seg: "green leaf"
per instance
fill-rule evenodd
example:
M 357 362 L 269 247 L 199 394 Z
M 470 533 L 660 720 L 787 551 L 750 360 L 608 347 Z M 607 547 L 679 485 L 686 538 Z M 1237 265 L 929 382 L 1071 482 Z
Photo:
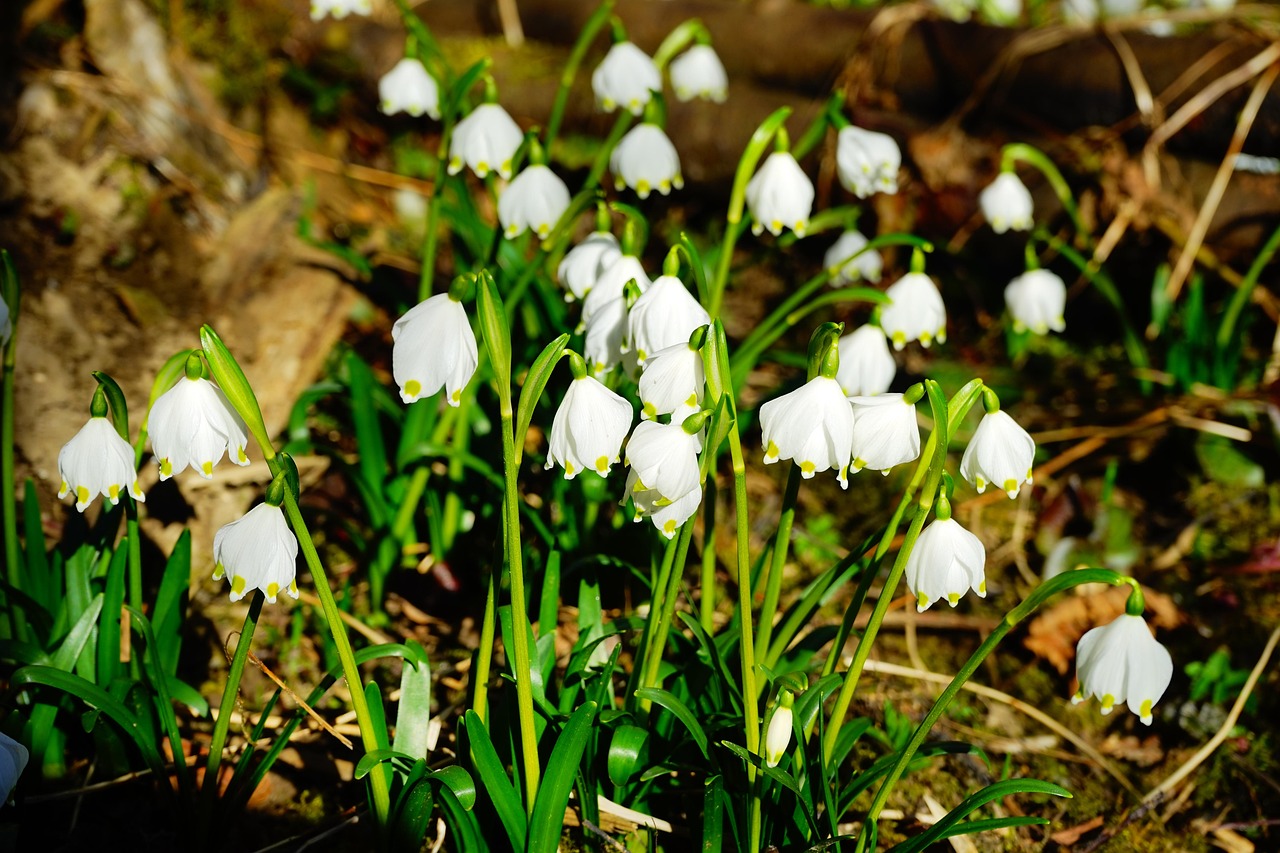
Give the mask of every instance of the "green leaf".
M 422 653 L 423 660 L 416 665 L 407 659 L 402 668 L 400 697 L 397 710 L 396 725 L 393 748 L 416 758 L 428 758 L 428 733 L 431 714 L 431 674 L 424 649 Z M 417 645 L 416 641 L 410 640 L 413 645 Z
M 408 769 L 414 769 L 420 761 L 425 768 L 425 761 L 391 748 L 382 747 L 371 751 L 362 756 L 358 762 L 354 771 L 354 778 L 363 779 L 376 767 L 383 764 L 394 764 L 398 762 Z
M 544 774 L 530 820 L 527 853 L 555 853 L 560 843 L 564 815 L 575 779 L 579 771 L 579 763 L 592 732 L 592 725 L 597 709 L 595 702 L 587 702 L 575 711 L 557 738 Z
M 109 565 L 97 641 L 97 684 L 109 683 L 121 670 L 121 614 L 125 596 L 125 580 L 127 569 L 127 536 L 113 554 Z
M 616 728 L 611 739 L 607 763 L 609 778 L 615 786 L 622 786 L 628 783 L 633 775 L 643 762 L 643 758 L 647 751 L 648 731 L 637 726 L 625 724 Z
M 157 594 L 152 625 L 156 635 L 157 650 L 164 672 L 171 677 L 175 674 L 181 649 L 183 618 L 182 602 L 190 581 L 191 537 L 189 530 L 184 530 L 176 542 L 166 564 Z
M 723 838 L 723 818 L 722 799 L 724 794 L 723 779 L 719 774 L 707 776 L 704 785 L 702 853 L 717 853 L 721 850 Z
M 488 853 L 489 848 L 480 830 L 479 820 L 476 814 L 468 808 L 463 806 L 448 785 L 442 785 L 437 792 L 446 826 L 450 834 L 455 840 L 453 848 L 468 853 Z
M 433 781 L 451 792 L 461 806 L 468 811 L 472 809 L 476 801 L 477 791 L 473 778 L 465 769 L 458 765 L 451 765 L 434 772 L 430 777 Z
M 25 544 L 25 575 L 23 579 L 23 590 L 40 602 L 49 613 L 56 613 L 61 602 L 62 592 L 60 585 L 53 584 L 50 576 L 48 556 L 45 549 L 45 539 L 38 496 L 32 479 L 28 478 L 24 485 L 23 505 Z
M 563 354 L 570 338 L 569 334 L 565 333 L 548 344 L 534 361 L 527 374 L 520 393 L 515 424 L 515 449 L 517 465 L 521 460 L 525 436 L 529 428 L 535 408 L 553 372 L 555 366 Z
M 429 779 L 423 778 L 415 781 L 406 787 L 398 800 L 396 811 L 391 821 L 390 834 L 390 850 L 420 850 L 428 827 L 434 806 L 433 788 Z
M 100 592 L 86 608 L 52 657 L 50 664 L 53 668 L 68 672 L 73 668 L 85 649 L 102 609 L 103 596 Z M 57 714 L 57 706 L 40 702 L 31 712 L 30 723 L 33 734 L 32 739 L 33 750 L 37 756 L 43 755 Z
M 153 703 L 157 715 L 169 741 L 172 754 L 175 758 L 180 791 L 187 791 L 191 789 L 190 769 L 182 758 L 184 754 L 178 721 L 173 706 L 172 695 L 169 689 L 168 679 L 158 658 L 157 642 L 151 624 L 140 610 L 129 605 L 124 605 L 130 615 L 131 628 L 139 633 L 145 642 L 142 656 L 144 668 L 154 691 Z
M 695 716 L 685 703 L 672 693 L 661 688 L 647 687 L 639 689 L 635 693 L 636 697 L 659 705 L 670 711 L 685 726 L 705 758 L 710 758 L 708 747 L 708 739 L 701 725 Z
M 525 850 L 528 833 L 528 822 L 516 792 L 502 764 L 480 717 L 472 710 L 468 710 L 464 716 L 463 727 L 469 743 L 472 763 L 486 792 L 492 801 L 509 839 L 512 850 Z M 561 824 L 561 820 L 556 819 L 557 832 Z
M 821 831 L 818 825 L 810 792 L 801 788 L 795 778 L 788 772 L 778 767 L 770 767 L 759 756 L 751 754 L 743 747 L 729 741 L 722 741 L 721 745 L 727 748 L 749 765 L 761 770 L 765 776 L 778 783 L 795 795 L 803 810 L 804 815 L 814 835 L 819 835 Z
M 997 782 L 969 796 L 926 832 L 892 848 L 895 853 L 917 853 L 932 843 L 960 832 L 950 832 L 951 828 L 972 812 L 988 803 L 1014 794 L 1025 793 L 1036 793 L 1069 798 L 1073 797 L 1069 791 L 1055 784 L 1033 779 L 1013 779 Z
M 742 713 L 742 701 L 741 690 L 734 675 L 730 672 L 726 657 L 718 652 L 715 643 L 696 617 L 684 611 L 678 611 L 676 615 L 681 619 L 697 641 L 701 649 L 700 658 L 704 659 L 714 667 L 734 709 L 738 714 Z
M 373 398 L 373 388 L 377 384 L 370 366 L 352 350 L 348 350 L 344 365 L 348 375 L 352 423 L 359 455 L 358 460 L 360 474 L 371 492 L 381 493 L 383 484 L 389 473 L 389 467 L 382 430 Z M 371 519 L 375 528 L 386 523 L 385 506 L 380 506 L 383 517 Z
M 376 682 L 371 681 L 365 685 L 364 692 L 368 709 L 368 719 L 377 748 L 373 751 L 380 752 L 390 748 L 390 744 L 381 689 Z M 380 766 L 375 772 L 383 773 L 389 789 L 393 778 L 392 768 L 388 766 Z
M 490 364 L 502 399 L 509 400 L 511 384 L 511 336 L 504 305 L 492 275 L 486 270 L 482 269 L 477 277 L 476 286 L 476 300 L 480 329 L 488 351 Z M 517 448 L 522 441 L 522 434 L 517 434 Z M 506 409 L 508 416 L 511 409 Z

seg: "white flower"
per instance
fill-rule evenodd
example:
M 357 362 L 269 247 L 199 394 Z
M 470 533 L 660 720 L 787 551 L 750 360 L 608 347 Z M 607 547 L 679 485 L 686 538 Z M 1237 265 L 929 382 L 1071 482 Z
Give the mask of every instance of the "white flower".
M 791 741 L 794 727 L 792 706 L 793 700 L 789 691 L 783 691 L 780 703 L 775 709 L 770 721 L 764 741 L 764 757 L 767 767 L 776 767 L 781 761 L 787 751 Z
M 642 404 L 642 418 L 647 419 L 674 412 L 681 407 L 697 409 L 701 403 L 705 381 L 704 367 L 700 351 L 692 347 L 685 341 L 657 351 L 647 358 L 639 382 L 639 394 Z
M 622 359 L 624 337 L 627 330 L 627 306 L 624 292 L 626 283 L 633 279 L 642 292 L 650 286 L 651 282 L 636 256 L 620 254 L 600 275 L 596 283 L 584 300 L 581 327 L 586 332 L 584 355 L 592 372 L 598 374 L 610 369 Z
M 620 244 L 611 232 L 598 231 L 591 234 L 567 253 L 558 267 L 558 276 L 562 285 L 568 290 L 565 295 L 566 301 L 585 298 L 605 270 L 621 256 Z
M 550 469 L 557 463 L 563 465 L 566 479 L 572 479 L 581 471 L 589 468 L 604 476 L 608 474 L 611 464 L 618 461 L 622 443 L 631 427 L 633 409 L 628 401 L 611 391 L 592 376 L 583 376 L 572 381 L 553 419 L 546 468 Z
M 662 89 L 661 75 L 652 59 L 634 44 L 628 41 L 615 43 L 592 74 L 592 86 L 598 106 L 607 112 L 612 112 L 620 106 L 628 110 L 634 115 L 640 115 L 654 92 Z
M 368 16 L 372 12 L 370 0 L 312 0 L 310 7 L 310 16 L 313 21 L 319 21 L 327 14 L 339 20 L 350 14 Z
M 908 402 L 905 395 L 898 393 L 885 393 L 873 396 L 850 397 L 854 419 L 851 454 L 853 471 L 857 472 L 866 467 L 888 473 L 893 466 L 917 459 L 920 451 L 920 438 L 914 402 Z
M 1080 639 L 1077 649 L 1077 674 L 1080 687 L 1072 699 L 1074 705 L 1096 695 L 1100 698 L 1102 714 L 1109 714 L 1116 704 L 1125 703 L 1147 726 L 1152 722 L 1154 705 L 1166 691 L 1173 673 L 1172 659 L 1167 649 L 1155 639 L 1142 616 L 1123 614 L 1110 623 L 1090 630 Z
M 450 143 L 449 175 L 454 175 L 462 170 L 464 161 L 481 179 L 494 170 L 504 179 L 511 179 L 513 167 L 512 160 L 523 140 L 523 135 L 519 127 L 504 108 L 496 103 L 485 103 L 478 106 L 455 127 Z
M 630 130 L 615 147 L 610 157 L 610 170 L 614 173 L 616 190 L 631 187 L 643 200 L 655 189 L 663 195 L 668 195 L 672 188 L 681 189 L 684 185 L 678 153 L 666 133 L 656 124 L 642 123 Z
M 1012 26 L 1018 23 L 1022 15 L 1023 7 L 1023 0 L 981 0 L 979 6 L 985 19 L 990 23 L 999 26 Z
M 405 57 L 379 80 L 380 109 L 384 114 L 391 115 L 402 112 L 418 118 L 425 113 L 435 120 L 440 118 L 438 85 L 418 59 Z
M 1061 332 L 1065 329 L 1064 315 L 1066 298 L 1066 285 L 1062 278 L 1045 269 L 1030 270 L 1012 280 L 1005 290 L 1005 302 L 1013 320 L 1014 330 L 1020 332 L 1028 329 L 1037 334 L 1045 334 L 1050 330 Z
M 937 287 L 925 273 L 907 273 L 885 291 L 890 303 L 881 307 L 880 324 L 896 350 L 901 350 L 907 343 L 918 339 L 923 347 L 928 347 L 935 338 L 940 343 L 946 342 L 946 319 L 945 306 Z
M 782 459 L 792 459 L 806 480 L 818 472 L 834 468 L 842 488 L 847 488 L 847 475 L 855 426 L 852 408 L 839 385 L 834 379 L 818 376 L 796 390 L 763 404 L 759 411 L 766 465 Z
M 985 548 L 979 539 L 950 517 L 936 519 L 924 528 L 907 560 L 905 574 L 908 587 L 916 597 L 918 611 L 923 611 L 937 601 L 944 600 L 954 607 L 967 590 L 971 589 L 982 598 L 986 595 L 985 572 Z
M 697 511 L 702 499 L 702 490 L 700 485 L 678 498 L 668 503 L 656 489 L 645 489 L 634 469 L 629 472 L 625 493 L 621 503 L 625 504 L 626 498 L 631 498 L 635 507 L 634 522 L 640 522 L 647 517 L 665 538 L 672 539 L 679 528 Z
M 998 235 L 1011 229 L 1021 231 L 1029 230 L 1034 223 L 1033 216 L 1033 204 L 1030 192 L 1014 172 L 1001 172 L 993 182 L 979 193 L 979 204 L 984 216 Z
M 688 340 L 695 330 L 711 322 L 709 314 L 689 292 L 678 277 L 663 275 L 654 281 L 633 305 L 628 315 L 627 323 L 628 327 L 627 340 L 629 348 L 635 351 L 639 365 L 644 365 L 650 354 Z
M 986 413 L 962 455 L 960 470 L 962 475 L 981 494 L 990 483 L 1007 493 L 1010 498 L 1016 498 L 1022 484 L 1031 484 L 1035 445 L 1030 435 L 1002 410 Z
M 29 758 L 29 753 L 25 745 L 0 732 L 0 805 L 6 803 L 12 790 L 27 765 Z
M 637 476 L 636 487 L 656 491 L 661 498 L 660 504 L 672 502 L 696 488 L 701 480 L 697 457 L 700 447 L 699 435 L 685 432 L 682 421 L 673 420 L 668 425 L 651 420 L 643 420 L 636 427 L 627 443 L 625 462 Z
M 239 465 L 248 465 L 245 449 L 248 440 L 245 422 L 231 405 L 222 390 L 203 378 L 190 378 L 183 376 L 176 385 L 157 399 L 151 409 L 148 424 L 153 450 L 160 466 L 160 480 L 166 480 L 190 466 L 206 479 L 211 478 L 214 467 L 225 452 L 230 460 Z
M 839 131 L 837 139 L 837 174 L 842 185 L 860 198 L 865 198 L 877 192 L 892 194 L 897 192 L 897 177 L 901 162 L 901 153 L 895 140 L 887 134 L 870 131 L 849 125 Z
M 698 96 L 721 104 L 726 100 L 728 83 L 726 70 L 712 45 L 698 44 L 692 46 L 670 63 L 669 70 L 672 86 L 678 99 L 683 102 Z
M 227 576 L 231 584 L 230 601 L 238 601 L 249 591 L 256 588 L 263 592 L 269 602 L 274 603 L 278 594 L 282 590 L 296 600 L 299 595 L 295 579 L 298 542 L 289 526 L 280 507 L 261 502 L 238 520 L 226 524 L 217 531 L 214 541 L 215 581 Z
M 145 497 L 139 486 L 134 463 L 134 451 L 130 444 L 118 434 L 106 417 L 90 417 L 77 434 L 61 448 L 58 459 L 61 482 L 58 498 L 65 498 L 70 492 L 76 497 L 76 509 L 82 512 L 99 493 L 114 506 L 127 486 L 129 494 L 137 501 L 145 502 Z
M 458 407 L 461 393 L 475 372 L 478 362 L 477 342 L 463 306 L 448 293 L 441 293 L 428 298 L 411 309 L 395 323 L 392 330 L 393 344 L 393 375 L 404 403 L 411 403 L 423 396 L 431 396 L 444 387 L 449 405 Z
M 1107 19 L 1129 17 L 1137 14 L 1143 6 L 1144 0 L 1064 0 L 1062 11 L 1065 20 L 1070 23 L 1093 23 L 1101 15 Z
M 840 338 L 838 344 L 839 366 L 836 378 L 846 396 L 852 397 L 882 394 L 889 388 L 896 373 L 897 366 L 883 332 L 876 326 L 864 325 L 853 332 Z
M 815 194 L 814 186 L 790 152 L 773 152 L 765 161 L 747 185 L 745 193 L 748 208 L 755 222 L 751 230 L 758 235 L 766 228 L 776 237 L 785 228 L 790 228 L 801 238 L 808 226 Z
M 498 198 L 498 215 L 507 239 L 514 238 L 527 229 L 532 229 L 543 241 L 549 236 L 552 228 L 570 204 L 570 193 L 564 181 L 545 165 L 536 164 L 528 166 L 507 186 Z
M 975 0 L 933 0 L 933 5 L 945 16 L 953 21 L 964 22 L 969 20 L 977 5 Z
M 875 249 L 863 251 L 869 242 L 865 236 L 855 229 L 850 229 L 843 232 L 834 244 L 829 248 L 824 257 L 824 267 L 831 274 L 830 283 L 835 286 L 845 283 L 851 283 L 863 280 L 874 282 L 880 281 L 883 265 L 882 255 Z

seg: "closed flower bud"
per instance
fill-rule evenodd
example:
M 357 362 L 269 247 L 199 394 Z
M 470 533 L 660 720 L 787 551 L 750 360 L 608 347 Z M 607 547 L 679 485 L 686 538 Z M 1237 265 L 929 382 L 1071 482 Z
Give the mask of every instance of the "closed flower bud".
M 512 239 L 528 229 L 533 230 L 544 242 L 550 235 L 551 230 L 568 207 L 571 199 L 567 185 L 546 165 L 535 164 L 526 167 L 502 192 L 498 200 L 498 216 L 506 237 Z
M 296 600 L 299 595 L 295 579 L 298 541 L 289 527 L 280 506 L 261 502 L 240 518 L 225 525 L 216 532 L 214 541 L 215 581 L 227 576 L 231 585 L 230 601 L 237 601 L 253 589 L 261 590 L 269 602 L 274 603 L 279 592 L 283 591 Z
M 213 468 L 225 453 L 235 464 L 246 465 L 247 428 L 242 418 L 234 410 L 222 390 L 203 378 L 183 376 L 175 386 L 155 400 L 148 421 L 152 446 L 160 467 L 160 480 L 166 480 L 190 466 L 207 479 L 212 477 Z
M 928 347 L 934 339 L 943 344 L 946 340 L 946 317 L 945 306 L 937 287 L 925 273 L 908 273 L 888 288 L 885 293 L 891 302 L 881 307 L 880 324 L 896 350 L 901 350 L 909 342 L 919 340 L 922 346 Z
M 1102 714 L 1109 714 L 1116 704 L 1124 704 L 1148 726 L 1153 721 L 1153 708 L 1166 691 L 1173 674 L 1172 658 L 1167 649 L 1155 640 L 1142 615 L 1121 614 L 1112 623 L 1089 630 L 1080 640 L 1077 649 L 1077 674 L 1080 687 L 1072 699 L 1073 705 L 1096 695 L 1100 699 Z
M 897 366 L 882 330 L 874 325 L 864 325 L 851 333 L 840 338 L 838 343 L 839 367 L 835 378 L 847 397 L 872 396 L 886 392 L 891 385 L 896 373 Z
M 558 276 L 562 285 L 566 288 L 565 300 L 584 299 L 594 286 L 604 271 L 622 255 L 618 241 L 609 231 L 598 231 L 591 234 L 567 253 L 558 267 Z
M 996 233 L 1000 234 L 1010 230 L 1024 231 L 1030 229 L 1034 223 L 1032 198 L 1029 191 L 1014 172 L 1003 172 L 979 194 L 979 202 L 982 213 Z
M 628 315 L 627 347 L 635 352 L 639 364 L 644 366 L 650 354 L 688 340 L 693 331 L 710 323 L 709 315 L 678 278 L 670 275 L 664 275 L 653 281 L 632 307 Z
M 998 410 L 985 414 L 964 452 L 960 468 L 961 474 L 981 494 L 990 483 L 1006 492 L 1011 499 L 1016 498 L 1022 484 L 1031 484 L 1035 445 L 1030 435 L 1005 412 Z
M 791 153 L 775 150 L 766 160 L 749 182 L 745 191 L 746 202 L 751 215 L 755 221 L 752 227 L 753 233 L 758 235 L 767 229 L 775 236 L 779 236 L 784 228 L 791 228 L 798 237 L 803 237 L 808 226 L 815 194 L 814 186 Z
M 831 276 L 830 283 L 834 286 L 862 281 L 878 282 L 881 277 L 883 265 L 882 255 L 874 249 L 864 251 L 869 241 L 856 229 L 845 230 L 824 256 L 824 266 Z
M 642 123 L 631 130 L 620 140 L 610 156 L 610 170 L 614 173 L 616 189 L 621 190 L 626 187 L 633 189 L 641 199 L 647 198 L 652 191 L 656 190 L 663 195 L 668 195 L 673 187 L 679 189 L 683 187 L 679 155 L 671 141 L 662 128 L 653 123 Z
M 545 466 L 548 470 L 558 463 L 564 467 L 565 479 L 572 479 L 585 468 L 606 477 L 612 464 L 619 461 L 621 446 L 631 427 L 633 411 L 629 402 L 607 388 L 593 377 L 585 375 L 572 381 L 554 417 L 549 440 L 548 458 Z
M 455 127 L 450 143 L 449 174 L 454 175 L 462 170 L 464 163 L 472 169 L 482 179 L 495 170 L 502 178 L 509 180 L 512 176 L 513 158 L 524 138 L 519 127 L 504 108 L 496 103 L 485 103 L 478 106 Z
M 841 486 L 847 489 L 847 475 L 853 440 L 854 420 L 852 408 L 836 380 L 819 375 L 794 391 L 763 404 L 759 410 L 766 464 L 789 458 L 799 467 L 802 477 L 811 479 L 818 471 L 835 470 Z
M 782 690 L 780 700 L 770 720 L 764 741 L 764 758 L 767 767 L 777 767 L 790 746 L 794 728 L 792 704 L 794 700 L 790 691 Z
M 672 86 L 678 99 L 683 102 L 698 96 L 722 104 L 727 98 L 727 73 L 713 46 L 705 44 L 695 44 L 670 62 L 669 70 Z
M 874 396 L 850 397 L 854 421 L 851 453 L 853 471 L 857 472 L 866 467 L 887 474 L 893 466 L 917 459 L 920 451 L 920 438 L 915 407 L 904 394 L 885 393 Z
M 592 75 L 592 86 L 598 107 L 609 113 L 620 107 L 639 117 L 655 92 L 662 89 L 661 75 L 652 59 L 634 44 L 626 40 L 613 45 Z
M 435 120 L 440 118 L 438 85 L 419 60 L 407 57 L 400 60 L 379 82 L 380 110 L 390 116 L 402 111 L 417 118 L 425 113 Z
M 860 198 L 866 198 L 877 192 L 892 194 L 897 192 L 897 178 L 901 163 L 901 151 L 892 136 L 851 126 L 840 129 L 837 138 L 837 173 L 842 186 Z
M 61 448 L 58 458 L 58 467 L 61 477 L 59 499 L 74 493 L 77 510 L 83 512 L 99 493 L 114 506 L 126 488 L 135 501 L 145 502 L 145 497 L 140 488 L 134 464 L 134 450 L 126 440 L 121 437 L 106 417 L 96 416 L 90 418 L 77 434 Z
M 1036 334 L 1045 334 L 1050 330 L 1061 332 L 1065 329 L 1064 317 L 1066 297 L 1066 286 L 1064 281 L 1053 272 L 1043 269 L 1032 269 L 1013 279 L 1005 289 L 1006 305 L 1012 318 L 1015 331 L 1021 332 L 1029 329 Z
M 393 343 L 392 360 L 393 375 L 404 403 L 411 403 L 423 396 L 430 396 L 444 388 L 449 406 L 460 405 L 461 394 L 475 372 L 478 362 L 477 342 L 463 306 L 450 293 L 441 293 L 428 298 L 410 310 L 394 324 L 392 331 Z

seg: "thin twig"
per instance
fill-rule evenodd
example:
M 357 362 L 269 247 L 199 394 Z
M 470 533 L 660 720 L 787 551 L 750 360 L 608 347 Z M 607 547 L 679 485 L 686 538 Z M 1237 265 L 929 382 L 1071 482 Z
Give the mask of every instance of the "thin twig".
M 1247 62 L 1221 76 L 1200 90 L 1153 132 L 1146 145 L 1153 148 L 1160 146 L 1227 92 L 1247 82 L 1280 58 L 1280 42 L 1274 42 Z
M 1271 656 L 1280 640 L 1280 626 L 1272 632 L 1264 649 L 1222 725 L 1212 738 L 1198 751 L 1165 780 L 1145 795 L 1144 802 L 1165 795 L 1195 771 L 1228 737 L 1238 720 L 1249 697 L 1270 660 Z
M 349 749 L 353 749 L 353 743 L 347 738 L 341 734 L 320 715 L 256 656 L 252 652 L 248 652 L 249 661 L 257 667 L 282 690 L 288 694 L 301 708 L 324 729 L 331 734 Z

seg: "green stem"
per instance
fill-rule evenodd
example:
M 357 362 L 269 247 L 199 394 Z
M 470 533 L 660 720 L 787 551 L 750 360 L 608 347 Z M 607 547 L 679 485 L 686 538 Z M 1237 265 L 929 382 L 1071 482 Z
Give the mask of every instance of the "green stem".
M 201 794 L 200 821 L 205 832 L 211 829 L 212 808 L 218 794 L 218 776 L 230 723 L 239 694 L 239 687 L 264 599 L 259 591 L 253 590 L 248 609 L 231 662 L 211 740 Z
M 1012 170 L 1014 162 L 1021 161 L 1030 164 L 1043 174 L 1071 219 L 1080 238 L 1087 244 L 1091 244 L 1091 237 L 1084 223 L 1069 186 L 1062 174 L 1054 162 L 1038 149 L 1023 143 L 1011 143 L 1003 147 L 1002 162 L 1002 170 Z
M 608 21 L 614 7 L 614 0 L 604 0 L 587 21 L 574 44 L 569 57 L 562 71 L 559 85 L 544 137 L 544 146 L 549 155 L 561 127 L 573 82 L 589 48 L 602 26 Z
M 715 540 L 717 491 L 715 477 L 707 477 L 704 499 L 704 533 L 701 558 L 700 595 L 699 608 L 701 625 L 708 635 L 713 634 L 716 605 L 716 549 Z M 707 453 L 712 456 L 713 463 L 710 469 L 714 470 L 714 451 L 708 447 Z
M 893 787 L 933 727 L 962 687 L 1014 626 L 1036 610 L 1051 597 L 1067 589 L 1086 583 L 1105 583 L 1113 585 L 1135 584 L 1132 580 L 1107 569 L 1089 568 L 1076 570 L 1059 575 L 1041 585 L 1020 604 L 1008 613 L 958 672 L 917 727 L 892 768 L 879 787 L 867 812 L 867 825 L 877 820 Z M 859 851 L 863 847 L 860 838 Z
M 1258 253 L 1232 297 L 1224 314 L 1217 336 L 1217 350 L 1226 350 L 1231 344 L 1239 316 L 1248 302 L 1262 272 L 1280 246 L 1280 228 L 1276 228 Z
M 473 689 L 473 698 L 472 707 L 483 723 L 488 727 L 487 708 L 487 698 L 495 639 L 498 573 L 490 569 L 488 576 L 486 599 L 479 644 L 477 648 L 472 679 Z
M 753 614 L 750 573 L 748 500 L 745 479 L 745 460 L 736 423 L 728 430 L 735 489 L 735 503 L 737 558 L 736 562 L 740 632 L 739 637 L 739 648 L 743 685 L 746 748 L 750 754 L 759 754 L 760 728 L 753 635 Z M 748 765 L 747 772 L 752 791 L 751 795 L 750 850 L 760 850 L 761 812 L 760 792 L 754 765 Z
M 424 301 L 432 295 L 438 239 L 439 224 L 444 184 L 447 178 L 448 142 L 451 135 L 452 116 L 446 116 L 437 151 L 437 156 L 432 193 L 429 199 L 423 240 L 422 257 L 418 291 L 418 302 Z
M 682 525 L 678 536 L 668 541 L 664 556 L 662 571 L 666 574 L 657 624 L 653 626 L 653 635 L 645 650 L 645 666 L 640 684 L 642 688 L 656 685 L 666 644 L 674 617 L 674 613 L 693 532 L 694 524 L 691 518 Z M 652 703 L 645 701 L 641 707 L 647 711 Z
M 755 655 L 757 659 L 766 660 L 772 633 L 773 623 L 780 595 L 782 577 L 789 550 L 801 477 L 800 467 L 793 462 L 789 467 L 778 526 L 774 540 L 772 558 L 766 573 L 764 600 L 759 618 L 760 628 L 755 640 Z

